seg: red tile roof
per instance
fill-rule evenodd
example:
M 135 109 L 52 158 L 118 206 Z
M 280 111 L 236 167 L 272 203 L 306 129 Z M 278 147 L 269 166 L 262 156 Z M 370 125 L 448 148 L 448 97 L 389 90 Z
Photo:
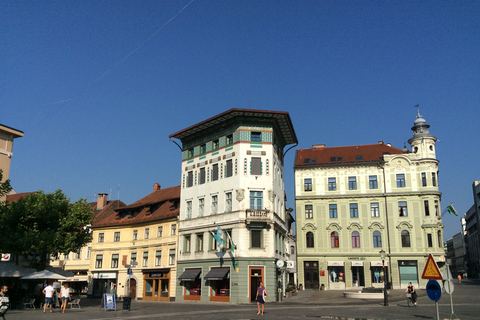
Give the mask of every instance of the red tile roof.
M 180 186 L 176 186 L 152 192 L 152 193 L 130 205 L 117 206 L 116 208 L 103 212 L 105 209 L 98 215 L 92 225 L 93 228 L 112 226 L 132 225 L 133 224 L 153 222 L 169 218 L 177 217 L 179 214 L 180 190 Z M 110 202 L 109 202 L 105 208 L 109 206 Z
M 408 152 L 390 146 L 390 145 L 381 143 L 377 144 L 337 147 L 320 147 L 308 149 L 299 149 L 296 151 L 295 166 L 312 166 L 330 164 L 328 165 L 351 163 L 378 162 L 382 160 L 385 154 L 403 154 Z
M 26 192 L 22 193 L 10 194 L 6 196 L 6 205 L 8 205 L 19 200 L 23 198 L 25 198 L 30 194 L 36 193 L 36 191 L 32 192 Z

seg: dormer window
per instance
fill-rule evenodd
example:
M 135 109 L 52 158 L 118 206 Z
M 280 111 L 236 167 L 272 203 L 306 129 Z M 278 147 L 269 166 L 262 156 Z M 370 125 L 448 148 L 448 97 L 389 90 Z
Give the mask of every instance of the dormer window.
M 201 146 L 200 144 L 200 154 L 206 154 L 206 144 L 202 144 Z
M 193 158 L 194 156 L 194 149 L 192 148 L 188 150 L 188 158 Z
M 356 160 L 363 160 L 363 156 L 361 155 L 357 155 L 356 158 Z
M 251 132 L 251 142 L 261 142 L 262 140 L 261 132 Z

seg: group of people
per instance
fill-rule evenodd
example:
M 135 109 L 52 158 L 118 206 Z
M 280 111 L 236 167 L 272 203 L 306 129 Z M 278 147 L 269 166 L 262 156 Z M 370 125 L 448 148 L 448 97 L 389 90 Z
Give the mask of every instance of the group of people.
M 54 294 L 55 296 L 56 290 L 53 288 L 52 283 L 49 283 L 48 286 L 43 289 L 43 292 L 45 296 L 45 299 L 43 309 L 43 313 L 47 312 L 46 311 L 47 305 L 50 309 L 50 312 L 53 312 Z M 67 302 L 71 299 L 68 284 L 65 283 L 63 287 L 61 288 L 60 295 L 61 303 L 60 310 L 63 314 L 64 313 L 67 305 Z

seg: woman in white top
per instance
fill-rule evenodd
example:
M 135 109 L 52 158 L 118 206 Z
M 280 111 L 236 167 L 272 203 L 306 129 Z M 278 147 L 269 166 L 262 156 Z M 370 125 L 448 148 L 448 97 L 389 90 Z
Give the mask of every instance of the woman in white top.
M 70 294 L 69 287 L 67 283 L 64 283 L 64 285 L 61 289 L 61 308 L 62 313 L 64 313 L 66 308 L 67 303 L 70 299 Z

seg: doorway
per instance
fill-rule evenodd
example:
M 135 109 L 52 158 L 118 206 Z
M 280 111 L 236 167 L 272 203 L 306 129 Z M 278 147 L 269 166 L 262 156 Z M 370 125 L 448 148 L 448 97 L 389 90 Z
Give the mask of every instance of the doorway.
M 305 261 L 304 264 L 304 275 L 305 289 L 318 289 L 319 287 L 319 274 L 318 261 Z
M 264 268 L 262 267 L 249 267 L 249 274 L 250 282 L 249 280 L 250 286 L 250 302 L 255 302 L 257 289 L 260 283 L 260 282 L 264 282 Z
M 131 296 L 134 301 L 136 298 L 136 280 L 132 278 L 130 280 L 130 286 L 129 290 L 130 298 Z
M 363 266 L 352 266 L 351 271 L 352 269 L 352 286 L 355 287 L 363 287 L 365 286 L 364 275 L 364 270 Z

